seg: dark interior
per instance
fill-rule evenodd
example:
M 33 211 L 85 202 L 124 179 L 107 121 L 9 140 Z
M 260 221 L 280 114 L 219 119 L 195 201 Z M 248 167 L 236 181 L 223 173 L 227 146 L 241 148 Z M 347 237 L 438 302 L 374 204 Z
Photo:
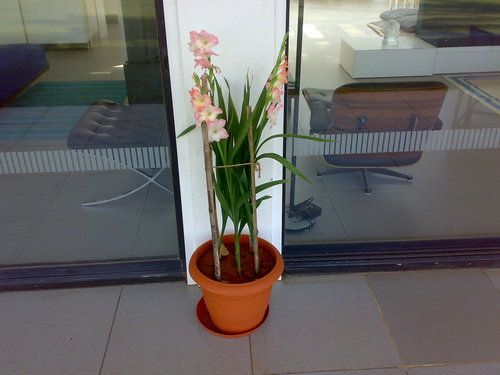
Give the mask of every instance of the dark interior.
M 421 0 L 418 13 L 416 34 L 420 38 L 437 47 L 483 46 L 494 45 L 500 45 L 500 0 Z

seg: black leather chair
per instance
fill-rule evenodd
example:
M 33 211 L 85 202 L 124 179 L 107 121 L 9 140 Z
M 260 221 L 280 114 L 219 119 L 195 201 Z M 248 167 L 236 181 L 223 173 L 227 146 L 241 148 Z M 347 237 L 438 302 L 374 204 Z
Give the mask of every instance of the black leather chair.
M 144 168 L 134 168 L 129 163 L 117 160 L 115 151 L 137 150 L 141 155 L 146 148 L 168 148 L 168 135 L 164 107 L 160 104 L 135 104 L 127 106 L 104 100 L 92 103 L 73 128 L 68 137 L 67 142 L 68 148 L 88 153 L 99 148 L 104 151 L 99 157 L 123 164 L 123 166 L 145 178 L 145 182 L 139 186 L 131 190 L 117 196 L 96 201 L 81 203 L 86 206 L 103 204 L 125 198 L 146 187 L 151 183 L 173 195 L 172 189 L 157 180 L 166 167 L 153 168 L 152 166 L 144 166 Z
M 418 82 L 364 83 L 357 83 L 347 84 L 334 90 L 328 90 L 309 88 L 302 90 L 311 112 L 310 123 L 310 133 L 318 135 L 353 134 L 437 130 L 442 128 L 442 121 L 438 118 L 448 86 L 440 82 L 432 81 Z M 422 155 L 422 151 L 405 151 L 366 153 L 358 153 L 354 147 L 354 152 L 341 154 L 323 154 L 324 161 L 333 168 L 323 172 L 319 172 L 317 176 L 350 172 L 361 172 L 364 180 L 365 191 L 368 195 L 371 191 L 368 180 L 368 172 L 381 174 L 409 180 L 414 178 L 410 175 L 404 174 L 388 168 L 407 166 L 418 162 Z

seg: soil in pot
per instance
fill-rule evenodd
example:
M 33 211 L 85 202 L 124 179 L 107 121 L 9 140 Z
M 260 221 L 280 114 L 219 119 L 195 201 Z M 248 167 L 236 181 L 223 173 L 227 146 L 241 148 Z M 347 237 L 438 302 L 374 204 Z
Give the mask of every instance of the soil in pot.
M 266 251 L 259 249 L 259 254 L 260 262 L 259 273 L 255 276 L 254 253 L 250 248 L 250 244 L 240 244 L 241 264 L 242 271 L 240 276 L 237 271 L 234 253 L 234 244 L 224 244 L 230 254 L 221 258 L 221 270 L 222 282 L 233 284 L 238 284 L 250 282 L 263 277 L 272 271 L 275 265 L 275 260 L 273 256 Z M 210 248 L 210 251 L 205 251 L 200 257 L 197 264 L 199 271 L 209 278 L 216 280 L 214 274 L 214 265 L 213 254 Z

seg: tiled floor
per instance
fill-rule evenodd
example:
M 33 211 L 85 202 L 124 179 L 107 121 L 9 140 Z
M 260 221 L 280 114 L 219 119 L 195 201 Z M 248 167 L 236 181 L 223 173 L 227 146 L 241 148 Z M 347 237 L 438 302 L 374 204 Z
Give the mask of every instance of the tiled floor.
M 0 297 L 0 375 L 103 374 L 135 375 L 234 374 L 396 375 L 499 375 L 500 368 L 500 269 L 467 269 L 384 273 L 311 276 L 287 276 L 274 287 L 269 319 L 257 332 L 248 337 L 232 340 L 218 338 L 206 332 L 195 319 L 194 308 L 200 294 L 197 287 L 188 287 L 182 282 L 96 288 L 2 293 Z

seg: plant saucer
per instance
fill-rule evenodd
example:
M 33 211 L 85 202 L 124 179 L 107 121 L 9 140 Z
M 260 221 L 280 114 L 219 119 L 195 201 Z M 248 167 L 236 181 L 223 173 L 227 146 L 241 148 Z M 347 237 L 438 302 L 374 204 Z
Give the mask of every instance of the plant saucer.
M 267 306 L 263 320 L 254 328 L 250 330 L 238 333 L 233 334 L 225 332 L 216 327 L 211 318 L 208 311 L 203 296 L 199 301 L 196 307 L 196 315 L 201 325 L 207 330 L 211 333 L 217 336 L 227 338 L 239 338 L 247 336 L 257 330 L 266 320 L 268 316 L 269 312 L 269 306 Z

